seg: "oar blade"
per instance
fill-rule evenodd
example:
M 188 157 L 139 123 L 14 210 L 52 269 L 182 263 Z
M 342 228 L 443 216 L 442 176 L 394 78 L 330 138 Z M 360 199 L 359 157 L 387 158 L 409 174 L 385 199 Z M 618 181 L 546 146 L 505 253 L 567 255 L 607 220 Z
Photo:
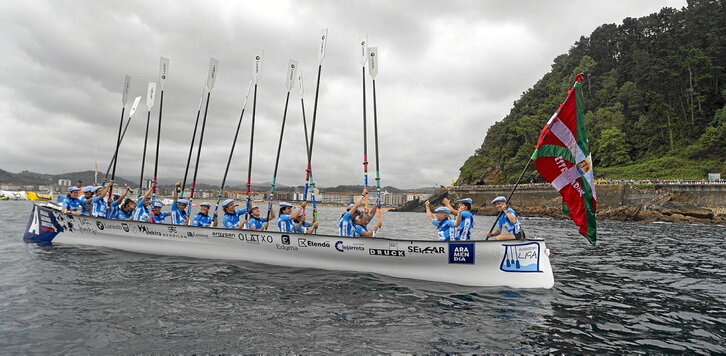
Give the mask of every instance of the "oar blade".
M 133 116 L 137 109 L 140 103 L 140 101 L 142 98 L 142 96 L 138 96 L 135 98 L 130 111 L 129 112 L 129 119 Z
M 131 78 L 128 74 L 127 76 L 126 74 L 123 89 L 122 97 L 122 101 L 123 107 L 126 107 L 128 96 L 130 86 Z
M 207 91 L 211 91 L 214 87 L 216 80 L 219 63 L 218 59 L 212 58 L 210 60 L 206 85 Z
M 255 50 L 253 53 L 253 75 L 254 85 L 258 84 L 261 78 L 262 64 L 264 55 L 264 51 L 262 50 Z
M 159 78 L 160 90 L 164 90 L 165 81 L 167 78 L 169 66 L 169 58 L 164 57 L 160 57 L 159 74 Z
M 360 62 L 363 67 L 366 63 L 368 58 L 368 36 L 366 35 L 361 35 L 360 37 L 359 35 L 360 51 Z
M 369 74 L 374 80 L 378 73 L 378 48 L 376 47 L 369 47 L 368 52 L 368 64 Z
M 147 96 L 146 103 L 148 110 L 152 110 L 151 109 L 154 105 L 155 98 L 156 94 L 157 84 L 156 82 L 150 82 L 148 83 L 147 92 Z
M 286 80 L 286 86 L 289 92 L 290 91 L 291 91 L 295 84 L 298 62 L 294 60 L 290 59 L 289 62 L 288 66 L 288 70 Z
M 300 98 L 302 99 L 304 94 L 304 87 L 302 71 L 299 67 L 297 72 L 298 74 L 297 79 L 299 91 Z
M 325 57 L 326 48 L 327 44 L 328 36 L 328 28 L 321 30 L 320 36 L 321 38 L 321 42 L 319 50 L 319 64 L 321 65 Z

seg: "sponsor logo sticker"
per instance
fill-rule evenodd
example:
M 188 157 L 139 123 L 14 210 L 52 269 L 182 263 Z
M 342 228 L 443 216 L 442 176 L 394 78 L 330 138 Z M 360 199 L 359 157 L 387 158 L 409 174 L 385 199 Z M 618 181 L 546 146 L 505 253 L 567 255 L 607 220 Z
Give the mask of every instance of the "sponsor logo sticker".
M 397 257 L 405 257 L 405 251 L 401 250 L 381 249 L 369 249 L 369 254 L 372 255 L 380 256 Z
M 471 243 L 450 243 L 449 246 L 449 264 L 475 264 L 475 244 Z
M 337 241 L 334 246 L 336 250 L 340 252 L 353 251 L 363 251 L 366 249 L 359 243 L 355 243 L 352 245 L 343 244 L 345 243 L 342 241 Z
M 445 253 L 445 247 L 443 246 L 429 246 L 423 247 L 415 245 L 412 245 L 408 246 L 408 252 L 412 253 L 423 254 L 441 254 Z

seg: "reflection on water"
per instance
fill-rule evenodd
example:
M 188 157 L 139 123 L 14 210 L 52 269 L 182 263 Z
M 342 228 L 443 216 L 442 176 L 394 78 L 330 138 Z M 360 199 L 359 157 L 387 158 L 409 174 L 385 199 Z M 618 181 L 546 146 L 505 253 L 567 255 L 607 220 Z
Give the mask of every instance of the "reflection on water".
M 724 353 L 726 318 L 724 276 L 726 252 L 720 244 L 726 236 L 725 227 L 600 222 L 600 245 L 591 247 L 569 222 L 544 219 L 525 219 L 527 234 L 547 239 L 556 282 L 553 290 L 514 290 L 458 286 L 440 283 L 400 279 L 372 274 L 288 268 L 239 262 L 213 261 L 136 254 L 107 249 L 60 246 L 44 247 L 22 243 L 21 236 L 31 205 L 27 202 L 0 202 L 0 252 L 3 256 L 0 272 L 0 348 L 8 353 L 263 352 L 329 353 L 454 352 L 480 353 L 487 352 L 518 353 L 578 352 Z M 382 233 L 388 236 L 436 236 L 423 213 L 386 213 Z M 322 232 L 335 233 L 340 210 L 321 209 Z M 493 221 L 492 217 L 477 217 L 477 232 L 483 234 Z

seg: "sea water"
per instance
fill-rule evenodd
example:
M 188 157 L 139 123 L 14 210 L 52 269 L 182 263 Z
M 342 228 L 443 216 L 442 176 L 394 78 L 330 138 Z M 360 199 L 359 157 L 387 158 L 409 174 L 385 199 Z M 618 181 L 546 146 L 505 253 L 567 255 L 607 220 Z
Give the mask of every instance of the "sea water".
M 534 218 L 523 220 L 527 236 L 546 239 L 556 282 L 552 290 L 514 290 L 506 288 L 479 288 L 394 278 L 374 274 L 280 267 L 250 263 L 144 255 L 108 249 L 72 246 L 40 246 L 21 242 L 31 207 L 31 202 L 1 201 L 0 212 L 0 354 L 35 353 L 291 353 L 488 353 L 592 353 L 615 352 L 638 353 L 726 353 L 726 227 L 599 221 L 599 244 L 593 248 L 569 221 Z M 381 235 L 400 237 L 435 237 L 435 229 L 423 213 L 385 213 Z M 341 209 L 320 209 L 321 233 L 336 233 Z M 476 217 L 475 236 L 482 236 L 490 227 L 494 217 Z

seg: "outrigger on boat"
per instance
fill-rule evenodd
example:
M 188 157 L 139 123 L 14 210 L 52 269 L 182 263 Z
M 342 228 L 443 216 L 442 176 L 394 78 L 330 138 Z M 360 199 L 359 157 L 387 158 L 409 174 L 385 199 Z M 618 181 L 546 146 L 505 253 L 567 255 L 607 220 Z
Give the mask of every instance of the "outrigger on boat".
M 35 204 L 23 236 L 26 242 L 96 246 L 141 253 L 200 258 L 247 261 L 272 265 L 374 273 L 396 277 L 449 283 L 471 286 L 502 286 L 514 288 L 553 288 L 554 280 L 545 242 L 541 240 L 526 240 L 492 241 L 477 240 L 452 242 L 423 239 L 381 238 L 357 238 L 326 235 L 295 234 L 266 231 L 235 230 L 117 220 L 63 214 L 55 203 Z

